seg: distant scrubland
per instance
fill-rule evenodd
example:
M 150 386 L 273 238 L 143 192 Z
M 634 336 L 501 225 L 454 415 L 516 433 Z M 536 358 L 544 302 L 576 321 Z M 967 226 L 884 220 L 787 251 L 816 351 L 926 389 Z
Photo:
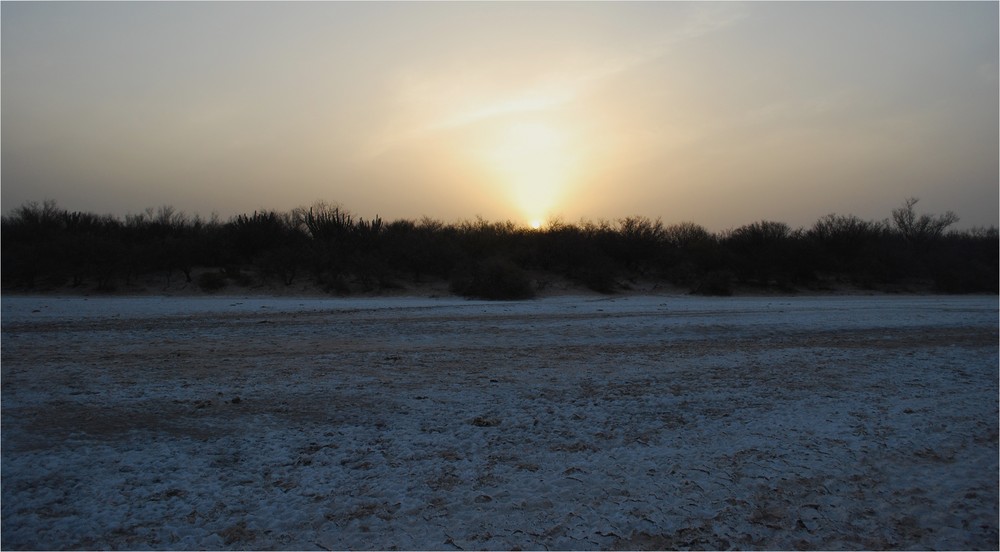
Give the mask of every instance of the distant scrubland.
M 949 230 L 959 219 L 951 212 L 937 215 L 916 213 L 917 199 L 908 199 L 884 220 L 864 220 L 852 215 L 826 215 L 808 228 L 793 229 L 785 223 L 765 220 L 714 234 L 692 221 L 670 224 L 642 217 L 572 224 L 556 221 L 537 231 L 511 222 L 470 221 L 447 224 L 433 219 L 384 221 L 379 218 L 363 219 L 339 206 L 321 203 L 287 212 L 263 211 L 235 216 L 226 221 L 190 216 L 166 206 L 123 217 L 66 211 L 53 201 L 25 203 L 2 218 L 2 285 L 4 292 L 126 292 L 151 279 L 168 287 L 182 283 L 199 292 L 222 292 L 228 287 L 309 285 L 330 294 L 381 293 L 431 281 L 447 281 L 453 294 L 491 299 L 530 298 L 555 277 L 604 294 L 625 291 L 637 281 L 660 283 L 697 294 L 716 295 L 760 291 L 834 291 L 853 289 L 897 292 L 998 293 L 999 244 L 997 227 Z

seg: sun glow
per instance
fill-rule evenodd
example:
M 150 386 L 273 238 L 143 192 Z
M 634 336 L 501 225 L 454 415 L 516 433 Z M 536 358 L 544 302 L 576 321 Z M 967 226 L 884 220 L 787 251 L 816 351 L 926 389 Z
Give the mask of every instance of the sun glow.
M 516 120 L 499 124 L 491 142 L 484 149 L 484 160 L 506 190 L 507 196 L 526 222 L 533 228 L 539 228 L 561 199 L 570 181 L 576 165 L 570 135 L 553 124 L 535 120 Z

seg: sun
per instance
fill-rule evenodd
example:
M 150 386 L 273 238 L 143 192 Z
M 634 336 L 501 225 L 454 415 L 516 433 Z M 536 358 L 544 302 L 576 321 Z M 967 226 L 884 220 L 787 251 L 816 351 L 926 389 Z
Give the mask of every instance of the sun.
M 547 215 L 557 206 L 569 183 L 576 166 L 570 134 L 556 124 L 540 119 L 516 119 L 497 122 L 489 144 L 484 149 L 485 156 L 484 160 L 513 205 L 532 228 L 538 229 Z

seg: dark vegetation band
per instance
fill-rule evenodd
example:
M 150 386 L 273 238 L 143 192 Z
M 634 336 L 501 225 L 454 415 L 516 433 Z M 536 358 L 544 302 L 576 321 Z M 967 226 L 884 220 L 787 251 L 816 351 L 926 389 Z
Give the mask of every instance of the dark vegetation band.
M 448 280 L 453 293 L 465 296 L 498 299 L 532 297 L 549 278 L 562 277 L 598 292 L 614 293 L 639 280 L 667 283 L 698 294 L 727 295 L 741 289 L 789 291 L 851 288 L 956 293 L 998 293 L 998 229 L 948 230 L 959 218 L 950 212 L 940 215 L 916 214 L 916 199 L 909 199 L 883 221 L 866 221 L 852 215 L 827 215 L 808 228 L 793 229 L 781 222 L 761 221 L 715 234 L 691 222 L 668 225 L 642 216 L 610 222 L 553 223 L 537 231 L 508 222 L 468 221 L 449 225 L 433 219 L 385 221 L 357 217 L 340 207 L 320 203 L 288 212 L 264 211 L 238 215 L 224 222 L 190 217 L 167 206 L 123 218 L 63 210 L 53 201 L 26 203 L 2 218 L 2 287 L 7 292 L 63 290 L 68 286 L 80 290 L 112 291 L 133 285 L 141 278 L 162 278 L 165 285 L 181 279 L 210 293 L 228 286 L 313 284 L 330 293 L 377 292 L 433 280 Z

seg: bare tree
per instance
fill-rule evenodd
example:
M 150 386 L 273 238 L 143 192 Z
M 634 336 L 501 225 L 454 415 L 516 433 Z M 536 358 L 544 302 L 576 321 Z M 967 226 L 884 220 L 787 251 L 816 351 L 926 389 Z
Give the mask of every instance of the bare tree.
M 905 239 L 912 242 L 920 242 L 941 237 L 947 228 L 958 221 L 959 217 L 954 213 L 949 211 L 941 215 L 935 216 L 924 214 L 918 216 L 913 208 L 920 199 L 913 197 L 907 199 L 902 207 L 897 208 L 892 211 L 892 218 L 896 228 Z

